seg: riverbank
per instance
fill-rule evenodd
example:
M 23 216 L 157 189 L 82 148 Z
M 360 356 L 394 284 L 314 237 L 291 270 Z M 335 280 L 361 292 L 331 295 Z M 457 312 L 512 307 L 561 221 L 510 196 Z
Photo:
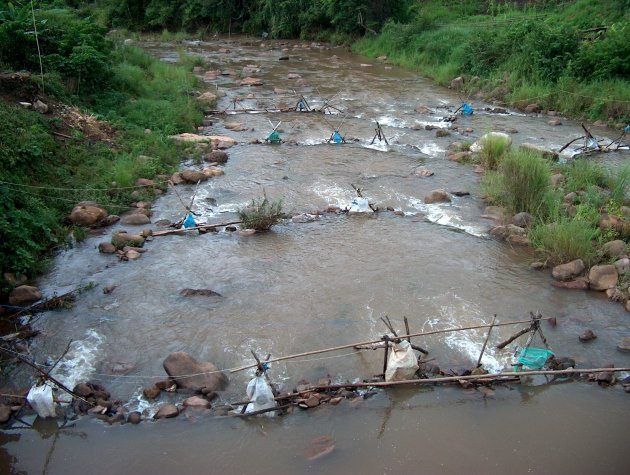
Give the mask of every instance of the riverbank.
M 114 215 L 119 215 L 133 203 L 151 199 L 166 186 L 163 179 L 157 188 L 144 186 L 140 180 L 152 180 L 161 175 L 168 177 L 177 167 L 184 153 L 182 147 L 167 137 L 173 134 L 192 131 L 203 122 L 202 105 L 194 96 L 198 94 L 198 80 L 191 72 L 196 63 L 183 55 L 179 64 L 165 64 L 119 38 L 109 35 L 89 19 L 82 18 L 68 10 L 40 10 L 37 21 L 48 36 L 41 60 L 46 64 L 45 74 L 39 76 L 37 50 L 31 37 L 27 36 L 29 18 L 19 16 L 4 22 L 0 32 L 2 73 L 0 77 L 0 193 L 4 226 L 0 230 L 0 295 L 6 295 L 11 288 L 43 272 L 47 267 L 51 250 L 63 248 L 83 239 L 87 232 L 83 221 L 74 222 L 66 218 L 78 202 L 94 202 Z M 17 48 L 19 42 L 32 43 L 33 51 Z M 60 55 L 68 55 L 68 63 L 52 61 Z M 14 72 L 24 68 L 33 72 Z
M 447 0 L 433 0 L 416 6 L 413 17 L 405 22 L 389 22 L 379 35 L 367 35 L 353 45 L 354 52 L 373 57 L 386 56 L 388 61 L 415 71 L 457 91 L 468 102 L 485 101 L 522 110 L 534 106 L 539 110 L 554 111 L 572 118 L 602 122 L 620 130 L 630 122 L 630 61 L 630 13 L 621 2 L 581 0 L 557 5 L 553 2 L 515 7 L 507 3 L 493 3 L 493 7 L 486 8 L 485 2 L 451 2 Z

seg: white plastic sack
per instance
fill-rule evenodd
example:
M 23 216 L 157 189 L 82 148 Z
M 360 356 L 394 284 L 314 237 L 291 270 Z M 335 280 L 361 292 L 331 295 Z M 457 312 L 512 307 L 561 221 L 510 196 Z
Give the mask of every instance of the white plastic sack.
M 399 343 L 392 346 L 388 359 L 385 375 L 385 380 L 388 382 L 412 379 L 419 368 L 417 361 L 417 358 L 409 342 L 404 340 Z
M 53 398 L 52 388 L 47 384 L 45 383 L 40 386 L 33 386 L 30 390 L 27 396 L 27 400 L 30 405 L 37 413 L 40 418 L 56 417 L 55 406 Z
M 354 198 L 348 211 L 348 213 L 372 213 L 373 211 L 369 205 L 368 199 L 359 197 Z
M 272 389 L 265 379 L 263 375 L 254 377 L 248 384 L 246 391 L 249 400 L 254 401 L 248 405 L 245 412 L 245 413 L 249 413 L 261 410 L 275 407 L 276 403 Z M 273 411 L 269 411 L 266 415 L 273 416 Z

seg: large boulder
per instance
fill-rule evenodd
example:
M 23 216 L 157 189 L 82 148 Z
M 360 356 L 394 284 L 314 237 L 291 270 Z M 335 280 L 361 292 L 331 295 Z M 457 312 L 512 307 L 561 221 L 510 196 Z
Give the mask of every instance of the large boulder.
M 546 147 L 534 144 L 528 143 L 522 143 L 519 147 L 520 149 L 532 152 L 539 154 L 548 159 L 555 161 L 557 161 L 559 157 L 558 153 Z
M 154 419 L 173 418 L 179 415 L 179 410 L 176 405 L 169 403 L 165 403 L 160 405 L 155 415 L 154 414 Z
M 429 204 L 441 202 L 451 202 L 449 195 L 444 189 L 437 189 L 429 192 L 424 198 L 425 204 Z
M 208 162 L 225 163 L 227 162 L 229 157 L 227 153 L 225 151 L 219 150 L 215 150 L 210 153 L 204 156 L 204 160 Z
M 121 231 L 113 234 L 111 240 L 111 244 L 115 246 L 118 249 L 122 249 L 126 246 L 133 247 L 142 247 L 145 241 L 144 237 L 138 234 L 132 234 L 125 231 Z
M 216 102 L 217 98 L 218 97 L 214 94 L 209 92 L 205 92 L 203 93 L 197 97 L 197 99 L 201 104 L 206 105 L 212 105 Z
M 203 172 L 190 169 L 180 171 L 180 175 L 184 182 L 189 183 L 195 184 L 200 181 L 205 181 L 209 178 Z
M 69 219 L 73 224 L 81 226 L 92 226 L 97 224 L 107 216 L 107 211 L 93 202 L 81 202 L 74 207 L 69 216 Z
M 520 212 L 515 215 L 512 219 L 512 223 L 517 226 L 524 228 L 529 227 L 532 222 L 532 215 L 526 212 Z
M 615 265 L 598 265 L 591 268 L 588 276 L 590 284 L 590 288 L 594 290 L 605 290 L 613 288 L 617 285 L 618 275 Z
M 489 230 L 490 234 L 503 240 L 513 241 L 520 241 L 517 239 L 515 240 L 514 237 L 517 236 L 521 238 L 526 237 L 527 233 L 525 229 L 520 227 L 512 224 L 505 225 L 495 226 Z M 523 244 L 522 242 L 519 244 Z
M 512 138 L 508 134 L 501 132 L 489 132 L 483 136 L 470 146 L 470 151 L 474 153 L 479 153 L 483 151 L 485 144 L 488 140 L 503 140 L 506 144 L 506 148 L 510 148 L 512 143 Z
M 9 304 L 14 305 L 20 306 L 25 304 L 34 302 L 42 298 L 42 293 L 37 287 L 25 285 L 20 285 L 11 291 L 9 298 Z
M 150 218 L 143 213 L 139 212 L 130 212 L 132 213 L 127 213 L 121 216 L 121 223 L 127 225 L 144 225 L 150 223 Z
M 583 273 L 585 269 L 585 265 L 581 259 L 577 259 L 570 262 L 556 266 L 552 269 L 552 277 L 557 280 L 563 281 L 564 280 L 570 280 L 575 278 Z
M 253 77 L 246 77 L 240 81 L 240 85 L 243 86 L 261 86 L 264 84 L 263 83 L 262 79 Z
M 216 366 L 209 362 L 200 362 L 185 352 L 176 352 L 171 354 L 163 361 L 163 366 L 166 372 L 176 383 L 179 388 L 192 389 L 196 391 L 200 391 L 205 388 L 211 391 L 219 391 L 225 388 L 228 383 L 228 379 L 226 375 L 218 370 Z
M 606 243 L 602 246 L 602 250 L 605 256 L 614 258 L 618 258 L 624 255 L 626 250 L 626 243 L 622 240 L 613 240 L 615 241 L 610 241 Z

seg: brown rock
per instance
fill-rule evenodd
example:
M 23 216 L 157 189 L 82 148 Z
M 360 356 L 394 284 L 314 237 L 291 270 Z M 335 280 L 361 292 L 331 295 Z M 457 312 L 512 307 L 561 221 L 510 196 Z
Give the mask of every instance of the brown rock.
M 5 423 L 10 419 L 12 411 L 10 406 L 4 404 L 0 404 L 0 424 Z
M 210 92 L 205 92 L 203 93 L 197 97 L 197 99 L 201 104 L 206 105 L 212 105 L 216 102 L 217 98 L 218 97 L 214 94 Z
M 117 249 L 122 249 L 126 246 L 135 247 L 143 247 L 145 239 L 141 235 L 128 233 L 124 231 L 120 231 L 112 235 L 111 242 Z
M 229 157 L 228 155 L 225 151 L 219 150 L 215 150 L 210 153 L 204 156 L 204 160 L 207 162 L 225 163 L 227 162 Z
M 533 103 L 535 104 L 530 104 L 525 107 L 524 111 L 527 113 L 538 113 L 541 111 L 541 107 L 537 104 Z
M 530 214 L 526 212 L 520 212 L 515 215 L 512 219 L 512 223 L 517 226 L 524 228 L 528 227 L 531 223 L 533 218 L 532 218 L 531 214 Z
M 336 443 L 331 437 L 327 436 L 321 436 L 314 439 L 310 442 L 308 446 L 303 449 L 303 455 L 307 460 L 312 461 L 323 457 L 329 454 L 334 450 Z
M 154 416 L 154 419 L 173 418 L 179 415 L 179 410 L 176 405 L 170 403 L 166 403 L 159 406 L 158 410 Z
M 206 181 L 208 178 L 203 172 L 191 169 L 187 169 L 180 173 L 182 179 L 187 183 L 195 184 L 200 181 Z
M 42 298 L 42 293 L 37 287 L 25 285 L 20 285 L 12 290 L 9 296 L 9 301 L 10 305 L 14 305 L 19 306 L 37 301 Z
M 589 288 L 589 282 L 587 278 L 583 277 L 579 277 L 573 280 L 563 281 L 552 281 L 551 285 L 557 288 L 571 289 L 578 290 L 585 290 Z
M 152 386 L 144 389 L 143 392 L 144 397 L 149 400 L 153 400 L 159 397 L 161 393 L 161 390 L 155 385 Z
M 453 161 L 461 163 L 470 157 L 471 157 L 472 153 L 467 151 L 461 151 L 463 152 L 458 152 L 445 155 L 447 159 Z
M 509 244 L 517 246 L 529 246 L 530 244 L 530 240 L 525 236 L 516 234 L 512 234 L 507 237 L 506 240 Z
M 103 288 L 103 294 L 110 294 L 115 290 L 116 286 L 117 285 L 108 285 Z
M 564 174 L 559 173 L 551 176 L 551 183 L 552 187 L 557 188 L 566 182 L 566 178 Z
M 98 249 L 100 253 L 108 254 L 112 254 L 116 252 L 116 247 L 112 244 L 108 242 L 102 242 L 98 244 Z
M 578 337 L 581 342 L 587 342 L 597 338 L 596 334 L 591 330 L 589 329 L 585 331 Z
M 135 425 L 140 423 L 142 419 L 142 416 L 140 412 L 136 411 L 129 413 L 128 417 L 127 418 L 127 422 Z
M 617 350 L 624 353 L 630 353 L 630 337 L 626 337 L 616 346 Z
M 183 405 L 187 407 L 202 408 L 209 408 L 211 404 L 209 403 L 211 402 L 206 399 L 198 396 L 193 396 L 188 398 L 183 401 Z
M 132 249 L 125 251 L 125 256 L 127 260 L 137 260 L 141 255 L 142 254 L 137 251 Z
M 246 77 L 240 81 L 240 85 L 243 86 L 261 86 L 264 84 L 263 83 L 262 79 L 253 77 Z
M 453 89 L 458 90 L 462 88 L 464 84 L 464 78 L 461 76 L 455 78 L 451 81 L 450 86 Z
M 121 218 L 121 223 L 127 225 L 141 225 L 150 224 L 150 218 L 145 214 L 141 212 L 134 212 L 130 213 L 125 213 Z
M 100 207 L 94 203 L 84 202 L 76 205 L 71 212 L 69 216 L 69 219 L 73 224 L 81 226 L 92 226 L 98 223 L 107 216 L 107 211 Z
M 427 105 L 423 104 L 419 104 L 415 107 L 415 111 L 421 114 L 429 114 L 432 112 L 431 110 Z
M 144 178 L 140 178 L 136 180 L 135 185 L 138 186 L 142 186 L 146 187 L 155 186 L 155 182 L 153 180 Z
M 177 172 L 178 173 L 174 173 L 171 177 L 170 180 L 174 185 L 178 185 L 184 183 L 184 179 L 181 177 L 181 173 Z
M 307 407 L 312 408 L 317 406 L 321 403 L 320 402 L 319 398 L 312 394 L 304 401 Z
M 210 289 L 196 289 L 186 288 L 180 291 L 180 295 L 185 297 L 198 296 L 208 297 L 215 296 L 221 297 L 222 295 Z
M 574 278 L 578 276 L 584 272 L 585 268 L 583 261 L 580 259 L 576 259 L 576 260 L 563 264 L 554 267 L 552 271 L 552 277 L 557 280 L 569 280 Z
M 601 265 L 591 267 L 588 277 L 590 284 L 590 288 L 594 290 L 605 290 L 613 288 L 617 285 L 618 277 L 617 271 L 614 265 Z
M 562 121 L 560 119 L 556 118 L 555 118 L 548 121 L 548 125 L 554 126 L 558 126 L 562 125 Z
M 214 391 L 221 391 L 228 383 L 228 379 L 226 375 L 218 370 L 216 366 L 209 362 L 199 362 L 190 355 L 184 352 L 171 353 L 163 362 L 163 366 L 167 374 L 175 380 L 179 388 L 187 388 L 199 391 L 203 388 L 208 388 Z
M 622 240 L 616 240 L 607 242 L 602 246 L 602 250 L 605 256 L 609 257 L 616 258 L 620 257 L 626 254 L 626 243 Z
M 424 198 L 424 202 L 427 204 L 442 202 L 452 202 L 448 194 L 445 190 L 441 189 L 436 189 L 438 190 L 433 190 L 428 193 Z

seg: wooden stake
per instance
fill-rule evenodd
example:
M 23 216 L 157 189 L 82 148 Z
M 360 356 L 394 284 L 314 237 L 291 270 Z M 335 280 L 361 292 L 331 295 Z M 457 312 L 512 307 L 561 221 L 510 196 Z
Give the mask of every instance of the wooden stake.
M 383 340 L 385 344 L 384 349 L 384 355 L 383 370 L 383 374 L 387 373 L 386 372 L 388 360 L 389 344 L 389 336 L 384 334 L 383 339 Z
M 496 346 L 497 349 L 502 349 L 504 348 L 519 337 L 531 331 L 531 324 L 530 327 L 525 328 L 516 333 L 510 337 L 506 340 L 502 342 L 497 345 Z
M 496 313 L 493 317 L 492 321 L 489 328 L 484 342 L 478 359 L 476 367 L 479 368 L 481 365 L 481 360 L 485 350 L 488 341 L 497 316 Z

